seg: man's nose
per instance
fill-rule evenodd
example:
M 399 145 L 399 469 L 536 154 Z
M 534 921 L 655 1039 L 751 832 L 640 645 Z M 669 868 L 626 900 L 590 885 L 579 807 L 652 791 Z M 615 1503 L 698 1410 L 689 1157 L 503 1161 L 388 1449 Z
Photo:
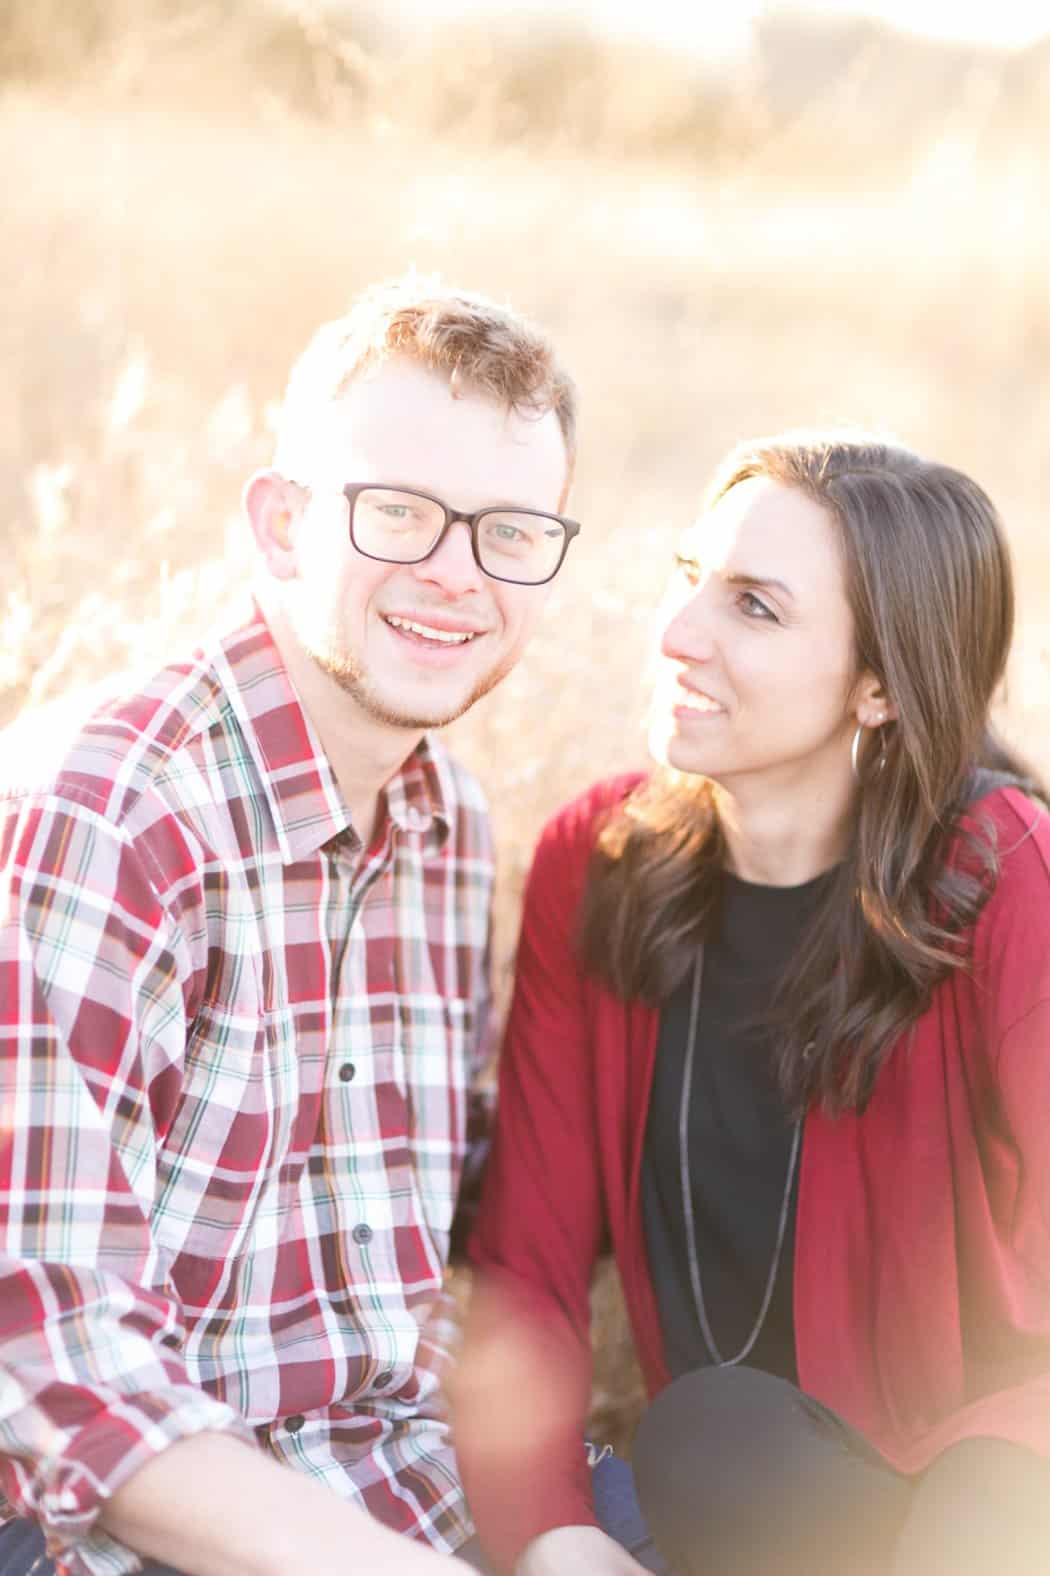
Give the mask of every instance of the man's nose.
M 450 526 L 437 548 L 429 557 L 413 567 L 418 578 L 437 586 L 448 596 L 460 596 L 482 588 L 485 578 L 474 557 L 470 526 L 464 522 L 455 520 Z

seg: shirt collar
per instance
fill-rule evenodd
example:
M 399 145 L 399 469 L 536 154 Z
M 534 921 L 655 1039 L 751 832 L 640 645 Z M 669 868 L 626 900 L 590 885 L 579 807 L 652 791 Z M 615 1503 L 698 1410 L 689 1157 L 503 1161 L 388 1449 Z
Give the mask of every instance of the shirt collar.
M 257 608 L 251 621 L 221 640 L 216 659 L 217 670 L 255 765 L 275 825 L 283 863 L 289 864 L 316 853 L 325 843 L 352 828 L 350 817 L 318 736 L 300 700 L 262 614 Z M 425 737 L 385 786 L 384 797 L 389 817 L 400 830 L 422 838 L 425 853 L 441 849 L 450 830 L 448 769 L 441 746 Z
M 387 813 L 399 830 L 421 837 L 424 854 L 436 853 L 443 847 L 450 829 L 449 805 L 451 801 L 447 759 L 442 746 L 429 736 L 424 736 L 398 772 L 386 784 L 384 795 Z

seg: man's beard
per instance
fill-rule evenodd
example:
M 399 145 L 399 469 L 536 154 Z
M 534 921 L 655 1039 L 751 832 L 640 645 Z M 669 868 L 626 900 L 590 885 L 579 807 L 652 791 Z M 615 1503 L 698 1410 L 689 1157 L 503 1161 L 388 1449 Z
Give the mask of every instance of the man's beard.
M 395 709 L 374 693 L 359 666 L 348 656 L 316 652 L 311 653 L 315 662 L 358 706 L 372 721 L 413 732 L 418 732 L 446 726 L 460 717 L 506 677 L 514 665 L 514 659 L 509 659 L 484 674 L 466 698 L 450 710 L 424 716 L 412 711 Z

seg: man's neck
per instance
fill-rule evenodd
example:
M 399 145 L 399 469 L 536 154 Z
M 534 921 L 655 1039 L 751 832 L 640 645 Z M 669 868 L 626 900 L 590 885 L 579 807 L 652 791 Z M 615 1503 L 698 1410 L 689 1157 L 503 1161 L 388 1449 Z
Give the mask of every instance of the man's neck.
M 357 700 L 308 655 L 280 612 L 266 611 L 270 631 L 306 714 L 317 733 L 354 829 L 366 849 L 374 836 L 379 795 L 419 743 L 423 733 L 379 721 L 368 714 Z

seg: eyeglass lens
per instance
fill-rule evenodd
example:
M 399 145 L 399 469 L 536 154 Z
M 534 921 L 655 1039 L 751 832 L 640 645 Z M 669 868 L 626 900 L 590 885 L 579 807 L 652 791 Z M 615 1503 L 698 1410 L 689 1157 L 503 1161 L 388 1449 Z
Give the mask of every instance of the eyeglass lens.
M 363 554 L 394 562 L 420 562 L 431 551 L 445 525 L 445 509 L 437 500 L 407 492 L 379 487 L 360 490 L 353 499 L 351 528 L 355 545 Z M 482 569 L 496 577 L 528 584 L 548 579 L 559 565 L 565 542 L 565 528 L 557 518 L 545 515 L 493 509 L 484 511 L 478 518 L 477 549 Z

